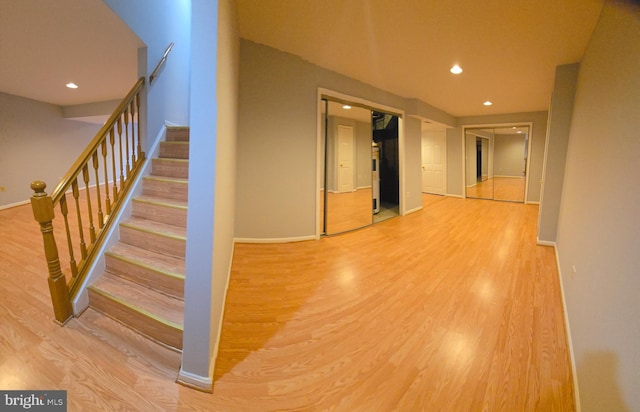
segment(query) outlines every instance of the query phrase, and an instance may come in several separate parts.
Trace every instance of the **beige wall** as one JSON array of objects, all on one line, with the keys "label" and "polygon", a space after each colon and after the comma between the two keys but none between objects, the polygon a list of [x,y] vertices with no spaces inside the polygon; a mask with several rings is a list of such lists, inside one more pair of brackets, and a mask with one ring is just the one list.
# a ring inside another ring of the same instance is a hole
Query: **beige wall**
[{"label": "beige wall", "polygon": [[[308,238],[316,234],[316,197],[318,134],[318,88],[324,88],[385,106],[404,110],[406,99],[311,64],[295,56],[245,40],[240,40],[240,72],[236,210],[236,238],[258,240]],[[420,206],[420,136],[419,119],[408,120],[405,136],[404,150],[418,150],[404,159],[411,165],[404,168],[406,211]]]},{"label": "beige wall", "polygon": [[[422,184],[421,159],[422,139],[421,120],[413,117],[407,116],[403,122],[405,133],[404,148],[400,148],[404,155],[404,187],[405,197],[405,203],[403,206],[405,212],[413,211],[422,208]],[[401,171],[401,181],[402,179],[402,169]]]},{"label": "beige wall", "polygon": [[579,384],[580,401],[583,411],[640,411],[640,218],[640,191],[637,183],[640,178],[640,10],[624,10],[620,3],[606,3],[580,65],[571,126],[557,236],[557,246]]},{"label": "beige wall", "polygon": [[62,107],[21,97],[0,93],[0,207],[28,201],[33,192],[30,188],[30,183],[35,180],[43,180],[48,184],[47,192],[51,193],[61,178],[99,130],[100,125],[79,122],[63,118]]},{"label": "beige wall", "polygon": [[546,163],[544,168],[543,185],[539,215],[538,240],[544,242],[555,242],[556,238],[557,227],[564,176],[567,150],[579,64],[574,64],[558,66],[555,73],[554,88],[549,113],[548,132],[545,155]]}]

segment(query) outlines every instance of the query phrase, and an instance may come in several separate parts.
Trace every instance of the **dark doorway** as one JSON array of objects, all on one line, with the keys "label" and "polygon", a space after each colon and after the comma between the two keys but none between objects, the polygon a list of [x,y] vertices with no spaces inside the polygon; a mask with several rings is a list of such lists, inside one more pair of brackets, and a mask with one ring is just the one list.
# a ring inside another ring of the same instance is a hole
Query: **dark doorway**
[{"label": "dark doorway", "polygon": [[390,114],[381,112],[373,111],[372,116],[373,140],[380,150],[380,203],[383,208],[395,209],[397,214],[399,203],[399,146],[398,142],[399,130],[398,126],[399,124],[397,116]]}]

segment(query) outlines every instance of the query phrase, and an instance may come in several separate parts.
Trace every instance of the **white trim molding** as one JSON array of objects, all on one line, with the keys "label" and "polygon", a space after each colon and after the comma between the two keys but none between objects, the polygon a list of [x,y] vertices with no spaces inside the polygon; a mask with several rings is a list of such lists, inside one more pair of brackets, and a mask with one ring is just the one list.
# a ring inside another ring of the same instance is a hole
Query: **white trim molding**
[{"label": "white trim molding", "polygon": [[311,240],[315,240],[318,238],[314,235],[310,235],[306,236],[293,237],[279,238],[235,238],[233,243],[251,243],[255,244],[262,243],[286,243],[299,242]]},{"label": "white trim molding", "polygon": [[212,376],[206,376],[196,375],[189,372],[184,371],[181,366],[176,382],[185,386],[201,391],[209,393],[213,393],[213,381]]},{"label": "white trim molding", "polygon": [[572,338],[567,308],[563,283],[562,279],[563,279],[560,262],[559,254],[556,242],[542,241],[538,240],[538,244],[543,244],[554,247],[558,276],[558,280],[560,287],[561,296],[566,334],[567,338],[567,344],[569,352],[573,382],[576,411],[580,412],[581,410],[578,381],[577,376],[577,371],[574,351],[573,347]]}]

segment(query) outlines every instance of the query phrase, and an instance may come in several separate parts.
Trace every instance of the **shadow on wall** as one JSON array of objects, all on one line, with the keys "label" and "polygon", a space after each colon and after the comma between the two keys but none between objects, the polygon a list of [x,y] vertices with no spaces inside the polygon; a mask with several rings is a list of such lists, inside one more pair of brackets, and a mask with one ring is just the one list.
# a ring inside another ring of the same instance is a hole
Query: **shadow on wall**
[{"label": "shadow on wall", "polygon": [[588,354],[581,359],[577,366],[577,370],[579,385],[581,409],[586,412],[593,411],[607,411],[626,412],[630,411],[624,400],[618,385],[617,373],[618,367],[618,358],[613,352],[594,352]]}]

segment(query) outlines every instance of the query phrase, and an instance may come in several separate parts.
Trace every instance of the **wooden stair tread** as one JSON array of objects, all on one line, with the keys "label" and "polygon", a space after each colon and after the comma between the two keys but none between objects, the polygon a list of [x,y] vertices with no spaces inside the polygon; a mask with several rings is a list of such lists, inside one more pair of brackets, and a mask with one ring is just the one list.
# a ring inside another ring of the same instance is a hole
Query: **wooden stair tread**
[{"label": "wooden stair tread", "polygon": [[166,132],[166,141],[188,141],[190,134],[190,128],[187,126],[168,126]]},{"label": "wooden stair tread", "polygon": [[144,266],[150,267],[173,276],[179,276],[183,278],[186,272],[184,259],[140,248],[135,246],[120,242],[113,246],[106,254],[113,256],[116,258],[122,258],[138,262]]},{"label": "wooden stair tread", "polygon": [[104,272],[90,287],[96,292],[109,295],[126,305],[141,312],[145,312],[152,317],[163,323],[168,323],[177,328],[182,329],[183,322],[184,302],[177,298],[153,290],[108,272]]},{"label": "wooden stair tread", "polygon": [[120,224],[131,228],[164,236],[186,240],[186,228],[142,218],[135,217],[131,217],[120,223]]},{"label": "wooden stair tread", "polygon": [[150,176],[145,176],[144,175],[143,180],[150,180],[164,182],[180,184],[184,184],[187,185],[188,183],[188,179],[186,178],[170,177],[165,176],[149,175]]},{"label": "wooden stair tread", "polygon": [[155,157],[151,160],[155,160],[157,161],[173,163],[180,164],[188,164],[189,160],[190,159],[176,158],[159,157]]},{"label": "wooden stair tread", "polygon": [[141,195],[131,200],[135,201],[155,204],[178,209],[187,209],[187,201],[177,199],[158,196],[148,195]]}]

